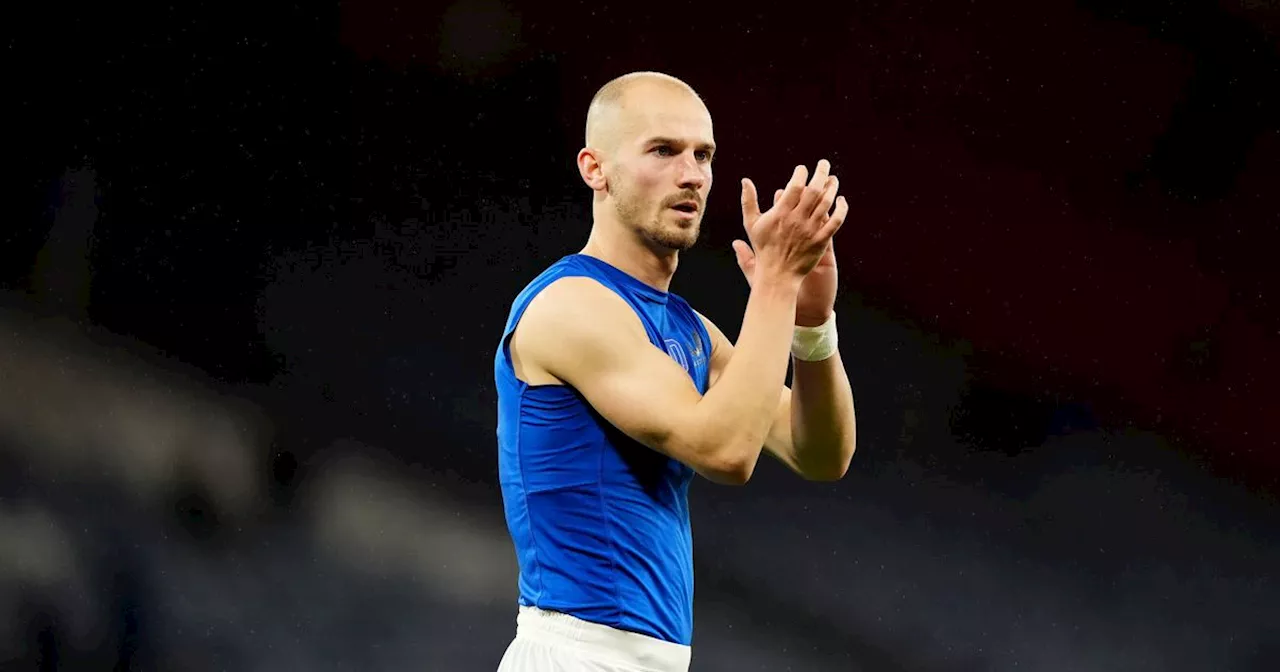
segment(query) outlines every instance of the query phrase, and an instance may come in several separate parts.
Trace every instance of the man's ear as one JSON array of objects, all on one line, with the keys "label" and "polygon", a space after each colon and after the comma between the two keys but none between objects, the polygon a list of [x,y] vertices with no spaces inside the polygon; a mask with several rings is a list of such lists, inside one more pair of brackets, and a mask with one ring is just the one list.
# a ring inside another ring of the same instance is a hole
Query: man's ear
[{"label": "man's ear", "polygon": [[598,154],[598,150],[589,147],[581,149],[577,156],[577,165],[584,183],[595,191],[604,191],[607,187],[607,181],[603,171],[603,167]]}]

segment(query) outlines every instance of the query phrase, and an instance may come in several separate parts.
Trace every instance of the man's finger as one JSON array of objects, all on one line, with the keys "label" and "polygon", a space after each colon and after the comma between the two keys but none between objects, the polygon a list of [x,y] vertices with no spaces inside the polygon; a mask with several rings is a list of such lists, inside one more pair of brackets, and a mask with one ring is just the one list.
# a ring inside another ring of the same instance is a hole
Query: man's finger
[{"label": "man's finger", "polygon": [[818,203],[814,210],[813,215],[817,222],[824,223],[837,197],[837,193],[839,185],[838,178],[834,176],[830,176],[827,181],[826,186]]},{"label": "man's finger", "polygon": [[825,159],[821,159],[817,164],[812,178],[809,182],[809,186],[816,189],[822,189],[826,185],[828,177],[830,173],[830,162]]},{"label": "man's finger", "polygon": [[777,189],[774,194],[773,205],[776,206],[781,201],[784,191],[783,189]]},{"label": "man's finger", "polygon": [[843,224],[848,212],[848,204],[844,195],[837,198],[835,210],[828,221],[819,231],[819,238],[825,237],[829,238],[835,234]]},{"label": "man's finger", "polygon": [[756,220],[760,217],[760,212],[757,197],[757,193],[753,183],[749,178],[743,178],[742,185],[741,203],[744,219],[744,226],[748,227],[754,224]]},{"label": "man's finger", "polygon": [[794,170],[791,178],[784,189],[783,197],[781,201],[784,207],[793,208],[799,202],[804,189],[805,183],[808,178],[808,172],[806,167],[802,165],[798,165]]},{"label": "man's finger", "polygon": [[828,182],[830,163],[824,159],[818,162],[813,176],[808,185],[802,188],[802,192],[795,206],[799,208],[801,214],[807,217],[813,215],[815,209],[822,197]]},{"label": "man's finger", "polygon": [[746,277],[750,279],[755,263],[755,256],[749,245],[744,241],[735,239],[732,243],[732,247],[735,253],[736,259],[740,268]]}]

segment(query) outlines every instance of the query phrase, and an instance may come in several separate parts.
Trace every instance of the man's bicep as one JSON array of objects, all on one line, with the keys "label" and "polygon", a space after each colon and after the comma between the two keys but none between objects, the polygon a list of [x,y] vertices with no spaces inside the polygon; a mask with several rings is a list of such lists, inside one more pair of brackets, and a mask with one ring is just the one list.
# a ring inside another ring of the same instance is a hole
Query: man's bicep
[{"label": "man's bicep", "polygon": [[595,360],[596,366],[578,365],[573,372],[566,372],[565,380],[578,390],[592,407],[605,419],[634,440],[697,468],[696,457],[690,454],[690,435],[693,430],[693,412],[701,397],[688,374],[664,353],[646,341],[638,346],[611,346],[612,353]]},{"label": "man's bicep", "polygon": [[532,344],[539,363],[553,376],[576,389],[601,416],[632,439],[687,463],[695,458],[684,448],[695,408],[702,397],[686,372],[663,351],[653,346],[634,312],[617,295],[587,279],[569,278],[548,287],[526,314],[526,342]]}]

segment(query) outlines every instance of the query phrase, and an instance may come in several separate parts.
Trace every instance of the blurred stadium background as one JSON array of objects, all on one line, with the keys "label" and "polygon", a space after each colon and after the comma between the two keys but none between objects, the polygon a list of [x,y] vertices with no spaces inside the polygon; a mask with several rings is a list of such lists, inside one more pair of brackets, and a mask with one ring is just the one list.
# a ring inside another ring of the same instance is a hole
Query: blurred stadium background
[{"label": "blurred stadium background", "polygon": [[747,295],[728,245],[739,233],[736,179],[782,184],[793,165],[830,157],[853,209],[840,240],[842,341],[859,407],[859,450],[848,478],[836,484],[803,483],[769,463],[741,490],[697,483],[693,496],[698,591],[694,670],[896,671],[1069,670],[1261,672],[1280,669],[1280,451],[1280,285],[1274,260],[1280,217],[1280,10],[1266,2],[857,2],[847,7],[538,5],[491,1],[407,5],[367,2],[38,7],[6,24],[7,82],[0,279],[0,670],[493,670],[514,630],[516,570],[496,490],[491,359],[511,298],[545,265],[580,246],[589,225],[589,200],[572,167],[588,99],[599,84],[630,69],[659,69],[687,79],[710,104],[722,150],[702,244],[684,260],[674,288],[734,336]]}]

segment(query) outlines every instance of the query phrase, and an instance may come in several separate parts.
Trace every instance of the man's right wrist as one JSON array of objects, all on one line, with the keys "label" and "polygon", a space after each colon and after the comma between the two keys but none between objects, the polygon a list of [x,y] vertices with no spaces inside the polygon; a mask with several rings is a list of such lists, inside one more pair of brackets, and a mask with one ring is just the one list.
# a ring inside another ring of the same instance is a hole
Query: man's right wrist
[{"label": "man's right wrist", "polygon": [[795,299],[804,277],[782,272],[771,272],[765,273],[757,272],[753,284],[752,291],[765,293],[775,297]]},{"label": "man's right wrist", "polygon": [[796,298],[800,293],[800,280],[792,280],[783,276],[783,278],[759,279],[751,289],[751,293],[759,295],[770,303],[777,302],[784,303],[791,306],[795,306]]}]

